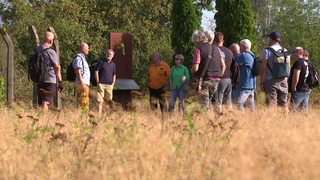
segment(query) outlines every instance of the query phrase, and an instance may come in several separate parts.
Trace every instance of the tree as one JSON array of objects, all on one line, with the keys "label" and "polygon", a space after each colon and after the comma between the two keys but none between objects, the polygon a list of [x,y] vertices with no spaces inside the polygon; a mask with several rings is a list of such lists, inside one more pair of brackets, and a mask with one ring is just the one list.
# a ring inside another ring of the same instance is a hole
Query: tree
[{"label": "tree", "polygon": [[192,52],[194,48],[194,46],[191,41],[191,37],[194,30],[198,29],[200,25],[200,22],[196,13],[196,10],[192,0],[173,0],[173,5],[171,13],[172,25],[171,42],[172,46],[176,53],[179,53],[184,55],[185,56],[186,64],[187,67],[191,67]]},{"label": "tree", "polygon": [[[282,35],[282,40],[281,44],[288,49],[291,50],[295,47],[298,46],[305,48],[309,51],[311,60],[317,59],[320,55],[319,48],[320,50],[320,43],[318,39],[320,35],[319,28],[320,30],[320,13],[319,9],[320,5],[320,0],[309,0],[305,1],[295,0],[289,0],[285,1],[277,0],[270,1],[266,0],[253,0],[253,9],[255,16],[255,23],[257,28],[258,42],[260,51],[267,46],[267,40],[266,35],[273,31],[279,31]],[[319,68],[319,64],[320,65],[318,61],[313,61]]]},{"label": "tree", "polygon": [[223,1],[216,1],[216,8],[217,12],[215,16],[216,22],[217,24],[216,31],[221,31],[224,35],[225,45],[228,46],[233,43],[238,42],[242,39],[248,39],[253,42],[253,47],[256,40],[254,22],[252,8],[251,4],[251,0],[225,0]]},{"label": "tree", "polygon": [[[108,46],[108,36],[109,32],[117,32],[130,33],[133,37],[133,65],[133,76],[140,86],[144,89],[147,87],[146,82],[146,76],[140,76],[146,73],[150,62],[149,57],[152,51],[160,51],[164,59],[171,59],[171,43],[170,38],[171,26],[170,22],[171,0],[133,0],[129,1],[109,0],[94,0],[90,1],[74,0],[55,1],[51,0],[41,1],[35,0],[31,1],[19,0],[8,0],[6,5],[0,5],[1,20],[13,39],[15,48],[15,66],[19,71],[17,76],[22,77],[26,77],[26,61],[27,57],[32,51],[32,44],[31,38],[28,32],[28,26],[33,25],[37,28],[40,38],[42,34],[48,26],[53,26],[58,35],[60,40],[60,48],[61,52],[60,57],[62,68],[62,72],[64,73],[68,64],[76,52],[79,44],[84,41],[90,45],[90,53],[88,59],[94,61],[104,54],[105,50]],[[20,78],[22,82],[15,83],[15,85],[23,84],[27,79]],[[29,90],[24,88],[25,92]]]}]

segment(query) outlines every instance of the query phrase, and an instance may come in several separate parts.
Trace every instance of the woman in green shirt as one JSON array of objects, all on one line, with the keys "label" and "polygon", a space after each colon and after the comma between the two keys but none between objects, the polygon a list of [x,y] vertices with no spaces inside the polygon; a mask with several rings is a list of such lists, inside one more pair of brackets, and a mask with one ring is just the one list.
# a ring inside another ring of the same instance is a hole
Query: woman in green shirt
[{"label": "woman in green shirt", "polygon": [[169,112],[173,112],[174,111],[174,107],[177,97],[179,98],[179,111],[183,111],[184,109],[185,89],[186,82],[190,79],[190,76],[187,68],[183,65],[184,57],[183,55],[179,54],[178,54],[174,56],[175,61],[175,65],[171,67],[170,74],[170,86],[171,94],[169,106]]}]

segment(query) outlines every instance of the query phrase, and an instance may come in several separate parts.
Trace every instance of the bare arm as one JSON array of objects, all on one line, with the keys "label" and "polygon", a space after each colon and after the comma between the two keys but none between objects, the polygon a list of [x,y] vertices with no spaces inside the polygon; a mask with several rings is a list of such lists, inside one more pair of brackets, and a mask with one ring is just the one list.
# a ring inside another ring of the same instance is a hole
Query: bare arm
[{"label": "bare arm", "polygon": [[224,74],[226,67],[225,62],[222,58],[221,61],[221,70],[222,76]]},{"label": "bare arm", "polygon": [[116,74],[114,74],[112,78],[113,78],[112,82],[114,82],[112,84],[114,85],[116,81]]},{"label": "bare arm", "polygon": [[300,75],[301,70],[295,69],[293,74],[292,81],[292,91],[296,91],[296,89]]},{"label": "bare arm", "polygon": [[199,68],[199,64],[193,64],[191,70],[192,74],[193,73],[197,72]]},{"label": "bare arm", "polygon": [[98,72],[100,71],[95,71],[94,74],[95,79],[97,84],[99,84],[99,73]]},{"label": "bare arm", "polygon": [[262,60],[262,61],[260,69],[260,86],[262,91],[264,91],[263,83],[264,83],[266,76],[267,61],[268,60]]},{"label": "bare arm", "polygon": [[62,81],[61,71],[61,67],[60,64],[54,64],[55,73],[58,81]]}]

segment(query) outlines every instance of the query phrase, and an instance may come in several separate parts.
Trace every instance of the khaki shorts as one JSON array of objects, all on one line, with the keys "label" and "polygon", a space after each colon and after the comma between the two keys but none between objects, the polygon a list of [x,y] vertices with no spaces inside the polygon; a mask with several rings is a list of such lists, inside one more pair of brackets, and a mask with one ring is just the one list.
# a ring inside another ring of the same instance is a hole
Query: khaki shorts
[{"label": "khaki shorts", "polygon": [[100,102],[104,102],[104,100],[108,100],[106,101],[112,100],[113,96],[113,85],[102,84],[98,84],[97,87],[97,101]]}]

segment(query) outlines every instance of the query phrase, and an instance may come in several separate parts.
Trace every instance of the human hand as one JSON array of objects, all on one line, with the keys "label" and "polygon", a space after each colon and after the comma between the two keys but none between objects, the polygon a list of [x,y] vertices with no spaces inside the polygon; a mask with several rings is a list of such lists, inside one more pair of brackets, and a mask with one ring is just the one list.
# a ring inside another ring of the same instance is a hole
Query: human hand
[{"label": "human hand", "polygon": [[184,75],[181,80],[183,81],[181,82],[185,82],[186,81],[186,77]]},{"label": "human hand", "polygon": [[62,85],[59,85],[58,87],[58,91],[60,94],[63,90],[64,89]]}]

